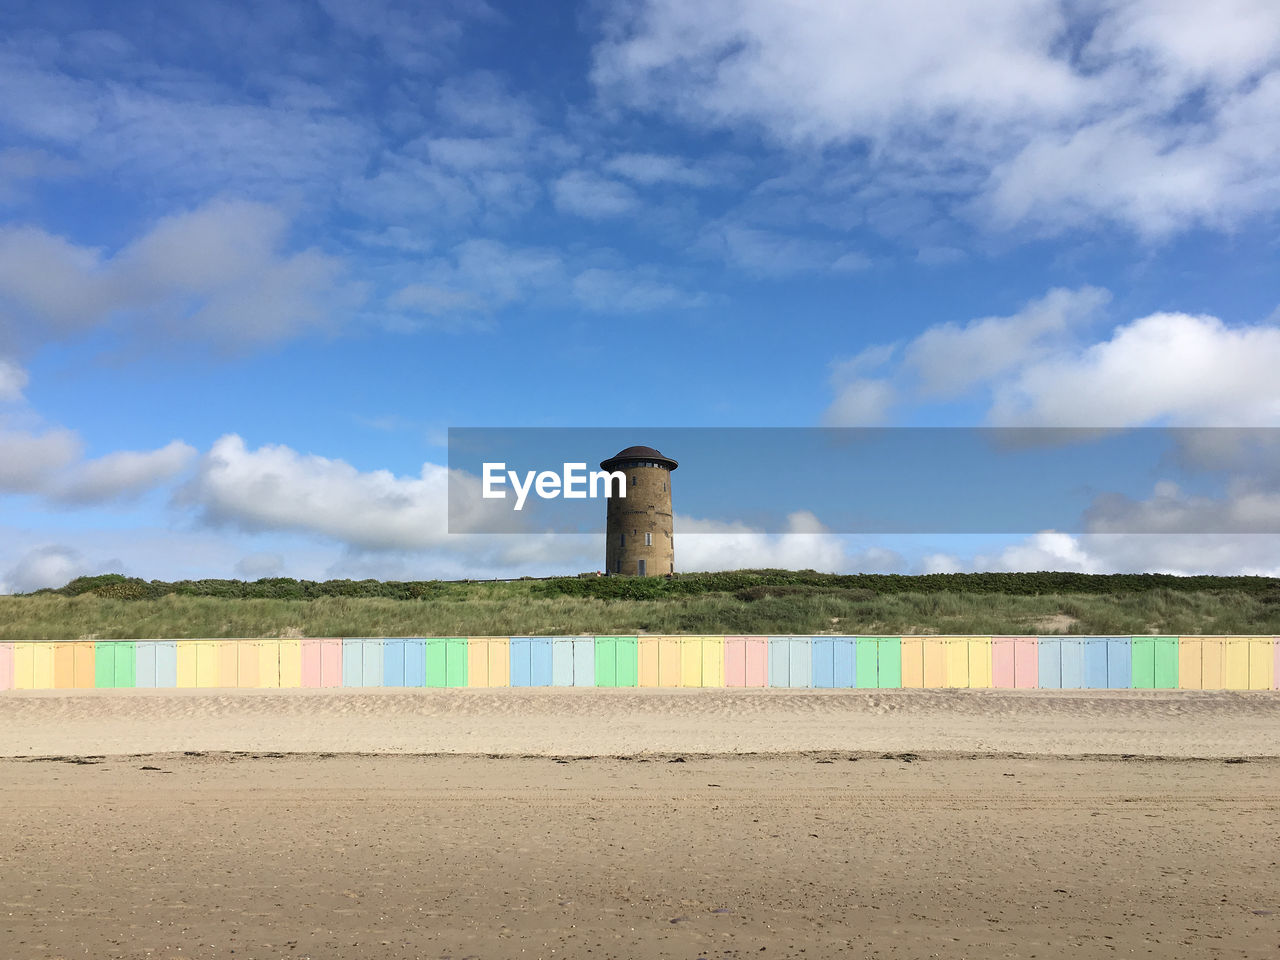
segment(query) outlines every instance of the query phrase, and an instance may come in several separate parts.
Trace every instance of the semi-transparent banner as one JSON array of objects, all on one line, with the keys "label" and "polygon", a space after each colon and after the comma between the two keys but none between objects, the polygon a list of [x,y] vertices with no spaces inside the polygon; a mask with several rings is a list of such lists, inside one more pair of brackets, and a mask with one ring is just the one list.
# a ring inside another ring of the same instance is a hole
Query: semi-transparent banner
[{"label": "semi-transparent banner", "polygon": [[608,497],[619,495],[619,484],[600,464],[631,446],[649,447],[678,464],[668,480],[676,531],[683,535],[739,530],[766,533],[794,532],[800,516],[805,527],[835,533],[1028,533],[1040,531],[1131,533],[1280,533],[1280,428],[1149,428],[1121,429],[1002,428],[490,428],[449,429],[449,533],[588,533],[604,531]]}]

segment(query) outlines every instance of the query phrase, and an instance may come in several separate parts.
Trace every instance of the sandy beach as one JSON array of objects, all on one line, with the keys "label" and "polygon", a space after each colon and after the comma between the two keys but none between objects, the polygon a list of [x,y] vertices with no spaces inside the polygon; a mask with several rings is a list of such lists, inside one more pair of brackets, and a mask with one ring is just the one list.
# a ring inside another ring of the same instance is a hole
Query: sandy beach
[{"label": "sandy beach", "polygon": [[71,958],[466,958],[1001,957],[1110,956],[1270,958],[1280,950],[1280,697],[1242,694],[1031,694],[998,692],[594,691],[253,692],[127,691],[86,695],[24,694],[0,699],[0,942],[12,960]]},{"label": "sandy beach", "polygon": [[683,761],[270,756],[250,755],[115,757],[98,762],[0,761],[0,829],[5,837],[0,934],[10,958],[440,958],[955,957],[1153,956],[1274,958],[1280,945],[1280,765],[1275,762],[835,759],[806,757],[700,758]]},{"label": "sandy beach", "polygon": [[573,756],[626,756],[680,752],[703,754],[827,751],[1050,756],[1123,755],[1178,757],[1280,756],[1280,696],[1267,692],[931,690],[732,690],[527,688],[480,690],[157,690],[10,692],[0,698],[0,756],[157,753],[183,750]]}]

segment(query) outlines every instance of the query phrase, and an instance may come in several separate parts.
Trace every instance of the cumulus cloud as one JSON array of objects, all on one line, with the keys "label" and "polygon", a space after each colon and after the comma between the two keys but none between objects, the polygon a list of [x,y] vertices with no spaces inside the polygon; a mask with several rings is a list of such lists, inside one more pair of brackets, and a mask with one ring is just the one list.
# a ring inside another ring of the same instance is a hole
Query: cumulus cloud
[{"label": "cumulus cloud", "polygon": [[868,378],[862,377],[845,378],[837,374],[835,378],[836,384],[836,396],[824,413],[824,423],[829,426],[849,427],[856,426],[875,426],[883,424],[888,420],[898,396],[893,384],[887,379]]},{"label": "cumulus cloud", "polygon": [[934,325],[912,340],[904,350],[904,363],[918,379],[919,394],[926,398],[949,398],[958,396],[977,384],[1016,369],[1046,354],[1097,317],[1099,311],[1111,298],[1107,291],[1092,287],[1073,290],[1058,288],[1031,302],[1012,316],[977,318],[963,325],[949,322]]},{"label": "cumulus cloud", "polygon": [[689,571],[704,571],[758,567],[772,567],[836,572],[845,570],[848,562],[844,538],[831,534],[811,511],[799,511],[789,515],[786,533],[766,534],[747,524],[712,521],[676,515],[673,528],[677,537],[677,568]]},{"label": "cumulus cloud", "polygon": [[76,549],[62,545],[48,545],[27,551],[14,566],[5,573],[0,583],[0,594],[25,593],[40,589],[62,586],[72,579],[90,573],[92,569]]},{"label": "cumulus cloud", "polygon": [[1089,573],[1162,573],[1185,576],[1214,575],[1280,576],[1280,535],[1190,534],[1113,534],[1097,533],[1071,534],[1044,530],[991,553],[961,554],[936,553],[924,558],[923,567],[928,572],[999,571],[1059,571]]},{"label": "cumulus cloud", "polygon": [[1232,327],[1213,316],[1159,313],[1117,327],[1109,339],[1027,365],[996,390],[990,416],[992,423],[1004,425],[1123,426],[1160,422],[1191,426],[1271,426],[1280,421],[1280,382],[1274,374],[1280,359],[1280,329],[1272,324]]},{"label": "cumulus cloud", "polygon": [[164,447],[153,451],[118,451],[78,464],[61,483],[56,484],[50,492],[53,498],[65,503],[81,505],[129,499],[139,496],[173,479],[188,467],[197,454],[196,448],[176,439]]},{"label": "cumulus cloud", "polygon": [[612,36],[596,49],[593,77],[603,89],[634,104],[671,106],[693,120],[756,121],[776,137],[803,143],[827,143],[856,136],[886,137],[900,121],[937,122],[954,114],[984,111],[997,117],[1032,115],[1047,108],[1061,114],[1075,107],[1086,93],[1068,64],[1051,56],[1050,49],[1065,25],[1057,3],[1047,0],[1018,4],[987,2],[978,15],[972,7],[945,3],[831,5],[817,0],[794,0],[784,3],[743,0],[713,9],[671,0],[652,0],[637,7],[633,18],[615,25]]},{"label": "cumulus cloud", "polygon": [[81,457],[82,445],[75,432],[63,429],[55,429],[40,433],[0,429],[0,492],[26,494],[47,492],[58,475]]},{"label": "cumulus cloud", "polygon": [[425,463],[419,477],[399,477],[386,470],[362,472],[342,460],[301,454],[284,445],[268,445],[250,451],[239,436],[227,435],[216,441],[198,465],[196,475],[182,499],[198,507],[207,523],[255,531],[277,530],[314,533],[364,549],[418,549],[441,544],[447,535],[447,468]]},{"label": "cumulus cloud", "polygon": [[278,209],[255,203],[217,200],[192,211],[163,218],[147,232],[115,254],[79,245],[35,227],[0,227],[0,309],[14,319],[24,338],[60,337],[115,320],[160,330],[166,334],[227,344],[270,343],[310,331],[333,329],[340,321],[343,308],[351,308],[361,300],[361,289],[346,282],[342,262],[315,249],[286,253],[288,220]]},{"label": "cumulus cloud", "polygon": [[234,567],[235,577],[246,580],[255,580],[283,576],[285,569],[285,559],[282,553],[258,551],[247,555],[238,560]]},{"label": "cumulus cloud", "polygon": [[398,476],[387,470],[361,471],[343,460],[300,453],[285,445],[266,445],[250,450],[239,436],[228,435],[218,439],[197,466],[196,474],[176,498],[180,505],[195,509],[203,523],[216,528],[255,534],[289,534],[336,543],[344,548],[344,555],[329,568],[335,576],[505,576],[595,569],[603,552],[603,538],[595,535],[558,535],[535,532],[494,535],[457,532],[472,529],[497,529],[493,514],[509,514],[509,506],[499,501],[480,501],[478,479],[460,474],[451,488],[449,468],[425,462],[418,476]]},{"label": "cumulus cloud", "polygon": [[894,359],[899,349],[899,344],[881,344],[865,348],[856,355],[833,362],[830,379],[836,395],[824,414],[824,423],[829,426],[875,426],[885,422],[898,399],[898,388],[889,377],[879,375]]},{"label": "cumulus cloud", "polygon": [[83,506],[135,498],[173,479],[188,466],[197,451],[181,441],[175,441],[156,451],[117,451],[92,460],[83,460],[83,442],[74,431],[57,428],[38,433],[0,428],[0,492],[40,496],[50,502],[64,505]]},{"label": "cumulus cloud", "polygon": [[1258,486],[1254,480],[1232,478],[1227,493],[1217,496],[1193,495],[1182,491],[1173,481],[1159,481],[1150,496],[1142,499],[1114,493],[1099,495],[1085,512],[1086,527],[1090,532],[1143,534],[1156,533],[1182,534],[1191,533],[1274,533],[1280,531],[1280,490],[1275,489],[1277,477],[1273,475],[1268,486]]},{"label": "cumulus cloud", "polygon": [[1161,312],[1120,324],[1099,340],[1096,329],[1110,298],[1106,290],[1084,286],[1075,290],[1055,289],[1011,315],[935,324],[904,344],[878,345],[832,365],[833,400],[825,415],[831,425],[861,425],[884,422],[896,407],[972,396],[987,403],[986,422],[1006,427],[1271,426],[1280,419],[1280,381],[1272,374],[1280,360],[1280,330],[1273,322],[1232,326],[1215,317]]},{"label": "cumulus cloud", "polygon": [[[1078,536],[1052,531],[1045,531],[1033,535],[1018,543],[1012,544],[993,556],[978,556],[975,567],[985,570],[1018,571],[1059,571],[1089,573],[1113,572],[1102,558],[1092,555]],[[1143,567],[1139,572],[1152,572]]]},{"label": "cumulus cloud", "polygon": [[1201,222],[1217,227],[1280,206],[1280,159],[1266,146],[1280,138],[1280,8],[1267,0],[1240,0],[1208,5],[1186,0],[1111,0],[1083,5],[1054,0],[957,4],[941,0],[893,4],[742,0],[716,6],[649,0],[606,18],[604,39],[595,50],[592,77],[607,101],[675,115],[694,125],[753,126],[783,148],[800,151],[849,149],[847,165],[921,185],[940,196],[958,192],[972,201],[972,210],[1000,227],[1029,223],[1056,230],[1089,220],[1114,220],[1154,237]]}]

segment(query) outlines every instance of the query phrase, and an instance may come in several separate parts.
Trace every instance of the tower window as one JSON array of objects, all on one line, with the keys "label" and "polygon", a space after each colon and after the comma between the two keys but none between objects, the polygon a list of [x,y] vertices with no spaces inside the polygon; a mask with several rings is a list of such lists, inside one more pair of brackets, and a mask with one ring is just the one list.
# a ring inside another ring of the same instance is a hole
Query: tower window
[{"label": "tower window", "polygon": [[646,561],[643,559],[638,559],[638,576],[646,576]]},{"label": "tower window", "polygon": [[620,547],[625,547],[625,533],[623,533],[620,535],[621,537]]},{"label": "tower window", "polygon": [[631,478],[631,485],[633,486],[637,485],[638,480],[638,476],[633,474]]},{"label": "tower window", "polygon": [[652,546],[652,533],[646,532],[645,537],[645,546]]}]

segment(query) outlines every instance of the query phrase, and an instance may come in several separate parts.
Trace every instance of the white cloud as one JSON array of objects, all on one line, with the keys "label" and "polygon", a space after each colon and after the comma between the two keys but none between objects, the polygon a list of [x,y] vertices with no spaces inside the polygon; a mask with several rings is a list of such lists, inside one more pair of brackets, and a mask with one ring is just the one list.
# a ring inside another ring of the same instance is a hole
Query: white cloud
[{"label": "white cloud", "polygon": [[64,505],[85,506],[135,498],[173,479],[187,467],[196,454],[195,449],[179,440],[153,451],[116,451],[92,460],[82,460],[83,444],[76,432],[65,429],[51,429],[38,433],[0,428],[0,492],[37,495],[50,502]]},{"label": "white cloud", "polygon": [[197,475],[182,498],[199,508],[206,523],[227,525],[250,531],[276,530],[315,533],[359,548],[371,550],[410,550],[442,545],[447,535],[448,468],[425,463],[419,477],[399,477],[386,470],[360,472],[344,461],[313,455],[303,455],[283,445],[268,445],[250,451],[239,436],[227,435],[216,441],[197,467]]},{"label": "white cloud", "polygon": [[411,315],[420,315],[432,318],[457,320],[460,316],[464,317],[486,310],[486,304],[475,294],[466,290],[452,289],[424,283],[414,283],[400,289],[388,298],[388,306]]},{"label": "white cloud", "polygon": [[901,124],[947,121],[957,114],[976,124],[983,114],[995,118],[1035,116],[1044,110],[1063,115],[1087,99],[1088,85],[1051,52],[1065,25],[1058,4],[1050,0],[1010,3],[989,0],[977,6],[943,2],[830,4],[817,0],[741,0],[712,7],[669,0],[651,0],[596,49],[593,78],[604,91],[637,105],[673,108],[689,119],[719,123],[755,121],[780,139],[815,145],[862,136],[886,138]]},{"label": "white cloud", "polygon": [[468,171],[487,169],[496,169],[519,166],[524,160],[524,145],[515,139],[490,137],[476,138],[431,138],[426,144],[428,154],[433,162],[442,166]]},{"label": "white cloud", "polygon": [[38,181],[66,177],[74,172],[75,165],[45,150],[12,147],[0,150],[0,206],[19,203],[27,197],[30,185]]},{"label": "white cloud", "polygon": [[1160,312],[1118,327],[1107,340],[1026,366],[996,389],[989,420],[998,425],[1113,426],[1166,423],[1190,426],[1271,426],[1280,421],[1280,380],[1274,375],[1280,363],[1280,329],[1274,325],[1230,327],[1215,317]]},{"label": "white cloud", "polygon": [[497,16],[483,0],[464,3],[438,4],[426,7],[411,3],[405,4],[367,0],[320,0],[320,5],[342,30],[376,41],[386,58],[397,66],[414,73],[438,68],[448,60],[452,47],[461,36],[469,20],[491,20]]},{"label": "white cloud", "polygon": [[847,427],[880,425],[886,422],[899,396],[891,382],[885,379],[855,377],[851,379],[836,379],[836,396],[824,414],[824,422],[829,426]]},{"label": "white cloud", "polygon": [[[480,501],[478,478],[459,476],[461,482],[450,488],[448,467],[425,462],[418,476],[398,476],[386,470],[361,471],[342,460],[302,454],[284,445],[265,445],[251,451],[237,435],[221,437],[201,460],[194,478],[177,497],[179,504],[197,509],[204,524],[254,534],[291,534],[338,543],[347,551],[328,569],[331,575],[446,577],[542,574],[595,569],[604,550],[601,536],[558,535],[532,532],[501,535],[450,533],[452,529],[499,529],[493,515],[504,514],[503,528],[510,529],[509,508],[499,501]],[[449,496],[472,498],[453,503],[451,517]]]},{"label": "white cloud", "polygon": [[697,242],[699,251],[711,254],[744,271],[761,276],[780,277],[802,273],[827,271],[850,272],[864,269],[870,265],[869,259],[857,251],[848,251],[831,242],[732,221],[723,221],[710,224],[704,228]]},{"label": "white cloud", "polygon": [[837,395],[825,412],[823,419],[828,426],[872,426],[884,423],[899,398],[898,389],[889,377],[870,375],[883,370],[894,358],[898,351],[898,344],[884,344],[867,347],[854,356],[833,362],[830,380]]},{"label": "white cloud", "polygon": [[884,422],[895,407],[969,397],[987,404],[986,422],[1001,427],[1272,426],[1280,419],[1280,327],[1270,321],[1256,325],[1229,326],[1216,317],[1161,312],[1117,326],[1099,341],[1094,329],[1111,297],[1104,289],[1083,287],[1074,290],[1054,289],[1008,316],[985,317],[962,323],[947,321],[931,326],[904,345],[878,345],[831,366],[835,395],[824,416],[828,424],[854,426]]},{"label": "white cloud", "polygon": [[864,271],[874,265],[874,261],[868,256],[860,252],[854,251],[839,256],[831,265],[831,269],[836,272],[851,273]]},{"label": "white cloud", "polygon": [[575,170],[562,175],[552,186],[552,195],[557,208],[562,212],[573,214],[590,219],[602,219],[618,217],[633,211],[639,205],[639,199],[633,190],[624,183],[602,177],[589,171]]},{"label": "white cloud", "polygon": [[993,553],[964,557],[939,553],[930,559],[933,566],[926,572],[995,571],[1058,571],[1092,573],[1162,573],[1187,576],[1212,575],[1280,576],[1280,535],[1200,534],[1070,534],[1048,531],[1033,535]]},{"label": "white cloud", "polygon": [[40,434],[0,429],[0,491],[10,493],[45,493],[56,476],[80,458],[82,446],[74,431],[55,429]]},{"label": "white cloud", "polygon": [[[32,30],[25,43],[0,52],[0,122],[38,148],[54,148],[82,170],[98,171],[122,184],[195,196],[232,188],[258,196],[279,197],[283,185],[320,187],[362,169],[369,151],[372,125],[340,113],[282,99],[266,104],[245,91],[243,84],[225,85],[192,69],[191,63],[169,64],[126,57],[115,67],[100,55],[68,69],[72,47],[62,30],[58,35]],[[257,26],[245,32],[246,43],[221,48],[228,60],[244,55],[244,48],[270,34]],[[233,19],[226,15],[199,35],[204,54],[223,37],[213,36]],[[178,50],[184,37],[180,30],[165,34]],[[256,63],[254,73],[268,80]]]},{"label": "white cloud", "polygon": [[799,511],[788,516],[787,531],[777,534],[765,534],[747,524],[710,521],[676,515],[674,525],[677,540],[676,551],[677,569],[688,571],[706,571],[749,568],[813,569],[822,572],[837,572],[847,569],[846,543],[844,538],[830,533],[811,512]]},{"label": "white cloud", "polygon": [[26,370],[10,359],[0,357],[0,402],[7,403],[20,402],[23,398],[23,393],[29,381],[29,377]]},{"label": "white cloud", "polygon": [[237,578],[248,580],[256,580],[284,576],[285,566],[285,557],[280,553],[259,551],[247,555],[238,560],[234,567],[234,572]]},{"label": "white cloud", "polygon": [[480,291],[492,305],[502,305],[521,299],[530,293],[561,283],[563,279],[563,266],[561,256],[553,250],[536,247],[514,247],[496,241],[479,239],[466,241],[455,248],[453,276],[461,285],[473,291]]},{"label": "white cloud", "polygon": [[1201,222],[1217,228],[1280,207],[1280,157],[1268,146],[1280,137],[1280,7],[1269,0],[1237,0],[1215,5],[1185,0],[1101,0],[1097,3],[918,0],[904,3],[744,0],[715,5],[649,0],[608,17],[591,76],[606,101],[680,117],[693,126],[754,127],[787,150],[843,153],[846,169],[866,170],[868,182],[890,179],[940,197],[968,196],[973,213],[1002,228],[1028,222],[1053,230],[1101,220],[1120,222],[1154,238]]},{"label": "white cloud", "polygon": [[957,396],[979,383],[1022,366],[1046,353],[1096,317],[1098,312],[1111,299],[1107,291],[1091,287],[1083,287],[1076,290],[1054,289],[1041,298],[1031,301],[1012,316],[979,318],[962,325],[947,321],[931,327],[906,345],[903,362],[917,376],[919,393],[928,398]]},{"label": "white cloud", "polygon": [[1020,571],[1034,572],[1041,571],[1057,571],[1091,573],[1113,572],[1102,559],[1089,553],[1079,536],[1051,531],[1044,531],[1033,535],[1021,542],[1010,545],[993,557],[977,557],[976,568],[983,570]]},{"label": "white cloud", "polygon": [[573,280],[572,289],[574,298],[585,307],[598,312],[645,312],[664,309],[682,309],[698,306],[705,302],[704,297],[637,271],[590,268],[578,274]]},{"label": "white cloud", "polygon": [[708,171],[696,168],[680,157],[653,153],[624,153],[611,158],[604,166],[608,171],[644,185],[671,184],[695,187],[706,187],[715,184],[715,177]]},{"label": "white cloud", "polygon": [[538,126],[533,108],[525,98],[510,92],[502,78],[491,72],[480,71],[470,74],[448,78],[441,85],[437,94],[437,107],[442,115],[460,128],[490,136],[501,137],[528,137]]},{"label": "white cloud", "polygon": [[161,219],[151,230],[111,257],[94,248],[82,247],[33,227],[0,227],[0,306],[20,323],[24,337],[58,337],[117,319],[162,329],[168,335],[232,344],[272,342],[313,330],[333,329],[341,320],[341,311],[359,303],[360,290],[344,282],[342,263],[315,249],[283,253],[288,222],[278,210],[250,202],[213,202],[195,210]]},{"label": "white cloud", "polygon": [[53,498],[66,503],[79,504],[101,503],[137,497],[174,478],[187,468],[198,452],[186,443],[176,440],[157,450],[144,452],[118,451],[77,465],[66,479],[50,491]]},{"label": "white cloud", "polygon": [[1257,478],[1230,477],[1226,494],[1213,497],[1187,494],[1171,481],[1159,481],[1148,498],[1138,499],[1119,494],[1104,494],[1097,496],[1085,513],[1086,528],[1092,533],[1143,534],[1189,534],[1280,533],[1280,492],[1275,489],[1277,478],[1273,473],[1260,484]]},{"label": "white cloud", "polygon": [[1133,112],[1106,118],[1066,132],[1048,132],[994,168],[988,193],[981,203],[998,226],[1010,226],[1025,222],[1050,228],[1085,226],[1104,220],[1124,221],[1150,237],[1161,237],[1197,223],[1225,230],[1262,210],[1275,209],[1280,198],[1280,169],[1273,153],[1261,145],[1280,139],[1280,77],[1277,73],[1218,111],[1215,124],[1203,127],[1158,123]]},{"label": "white cloud", "polygon": [[94,572],[76,549],[62,545],[48,545],[27,551],[0,581],[0,594],[25,593],[40,589],[63,586],[71,579]]},{"label": "white cloud", "polygon": [[959,558],[943,553],[932,553],[924,555],[921,559],[921,572],[925,574],[941,574],[962,572],[965,568]]},{"label": "white cloud", "polygon": [[489,315],[512,303],[544,297],[563,297],[570,283],[561,253],[553,249],[531,246],[514,246],[490,239],[471,239],[457,245],[443,256],[431,259],[415,272],[420,279],[401,288],[390,296],[388,303],[412,321],[423,316],[457,325],[482,326],[490,322]]}]

